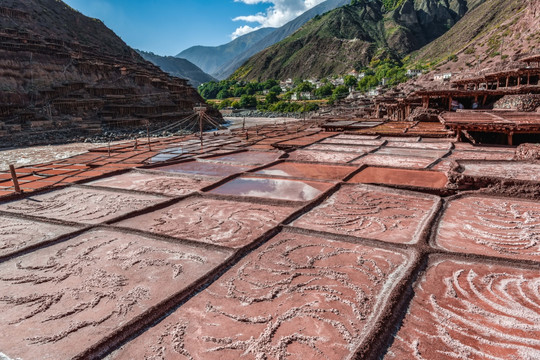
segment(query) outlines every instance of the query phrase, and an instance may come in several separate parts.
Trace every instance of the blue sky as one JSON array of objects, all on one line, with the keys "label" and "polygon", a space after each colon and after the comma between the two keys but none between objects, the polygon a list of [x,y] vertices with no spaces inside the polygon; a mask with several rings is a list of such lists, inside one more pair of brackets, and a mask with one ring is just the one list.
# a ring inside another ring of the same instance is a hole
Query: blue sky
[{"label": "blue sky", "polygon": [[216,46],[229,42],[235,37],[262,27],[279,27],[310,8],[322,2],[324,0],[63,0],[70,6],[88,16],[100,19],[129,45],[135,48],[156,53],[160,55],[174,55],[189,47],[196,45]]}]

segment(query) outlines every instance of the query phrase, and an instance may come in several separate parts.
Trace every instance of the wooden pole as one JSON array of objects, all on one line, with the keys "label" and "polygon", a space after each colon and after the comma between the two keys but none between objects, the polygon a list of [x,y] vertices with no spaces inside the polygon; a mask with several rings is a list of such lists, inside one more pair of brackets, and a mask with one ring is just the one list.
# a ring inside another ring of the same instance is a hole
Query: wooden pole
[{"label": "wooden pole", "polygon": [[150,137],[149,128],[149,120],[147,123],[147,136],[148,146],[150,151],[152,150],[151,147]]},{"label": "wooden pole", "polygon": [[19,193],[21,192],[19,185],[18,180],[14,166],[15,165],[9,165],[9,167],[11,174],[13,184],[16,192]]},{"label": "wooden pole", "polygon": [[200,137],[201,149],[203,146],[203,114],[201,110],[199,113],[199,121]]}]

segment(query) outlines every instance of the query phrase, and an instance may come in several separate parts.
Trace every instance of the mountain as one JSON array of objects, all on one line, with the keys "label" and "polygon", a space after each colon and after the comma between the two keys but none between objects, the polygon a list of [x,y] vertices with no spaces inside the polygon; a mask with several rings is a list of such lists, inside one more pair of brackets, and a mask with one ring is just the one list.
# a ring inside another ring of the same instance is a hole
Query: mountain
[{"label": "mountain", "polygon": [[352,0],[328,0],[307,11],[298,17],[274,31],[229,61],[225,63],[212,74],[219,79],[225,79],[235,72],[247,59],[261,51],[281,41],[293,33],[310,20],[317,16],[344,5],[349,4]]},{"label": "mountain", "polygon": [[0,135],[8,136],[7,140],[1,138],[0,143],[11,142],[18,134],[22,139],[44,136],[65,129],[72,129],[75,134],[84,135],[89,122],[95,125],[106,123],[118,125],[140,124],[147,120],[151,122],[175,121],[193,112],[195,104],[204,102],[195,89],[187,84],[186,80],[172,77],[145,60],[126,44],[100,21],[84,16],[59,0],[1,0],[0,5],[0,110]]},{"label": "mountain", "polygon": [[169,56],[160,56],[153,53],[136,50],[145,60],[149,61],[160,68],[162,70],[173,76],[186,79],[195,87],[197,87],[203,83],[217,80],[210,75],[204,72],[198,67],[189,61],[185,59]]},{"label": "mountain", "polygon": [[540,42],[540,1],[502,0],[489,0],[469,12],[454,26],[449,31],[414,54],[413,57],[416,62],[425,64],[429,63],[436,64],[438,71],[454,72],[473,71],[480,66],[484,68],[493,65],[514,60],[521,55],[536,51]]},{"label": "mountain", "polygon": [[450,29],[469,11],[481,4],[484,0],[354,0],[350,5],[346,5],[320,16],[315,17],[292,35],[252,57],[233,74],[232,78],[246,80],[259,80],[271,78],[281,79],[299,77],[304,78],[315,77],[319,78],[347,73],[353,68],[358,69],[368,65],[375,56],[400,58],[426,45]]},{"label": "mountain", "polygon": [[176,55],[176,57],[186,59],[199,67],[205,72],[212,75],[216,70],[239,54],[243,52],[275,30],[275,28],[263,28],[239,37],[229,43],[219,46],[214,47],[208,46],[195,46],[187,49]]}]

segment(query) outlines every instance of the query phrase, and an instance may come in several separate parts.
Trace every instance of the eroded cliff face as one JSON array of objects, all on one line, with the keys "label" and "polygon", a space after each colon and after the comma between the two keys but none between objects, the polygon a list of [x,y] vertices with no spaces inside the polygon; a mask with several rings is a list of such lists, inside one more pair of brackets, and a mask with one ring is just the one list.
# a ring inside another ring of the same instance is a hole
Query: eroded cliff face
[{"label": "eroded cliff face", "polygon": [[51,132],[67,129],[79,129],[82,135],[99,129],[102,122],[117,123],[142,123],[148,119],[152,122],[176,120],[192,112],[194,105],[203,101],[196,91],[188,85],[186,80],[171,77],[143,59],[100,21],[86,17],[57,0],[3,0],[0,9],[0,136],[9,136],[47,131]]},{"label": "eroded cliff face", "polygon": [[485,0],[407,0],[391,13],[393,22],[394,31],[389,34],[388,41],[389,47],[393,49],[400,55],[407,55],[411,50],[416,50],[441,36],[449,30],[470,10]]}]

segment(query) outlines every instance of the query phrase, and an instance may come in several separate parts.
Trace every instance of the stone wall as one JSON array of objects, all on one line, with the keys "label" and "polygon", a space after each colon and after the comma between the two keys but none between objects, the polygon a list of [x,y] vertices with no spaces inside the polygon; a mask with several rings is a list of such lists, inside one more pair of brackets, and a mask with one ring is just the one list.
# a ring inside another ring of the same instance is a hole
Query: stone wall
[{"label": "stone wall", "polygon": [[536,95],[529,94],[531,95],[507,95],[505,96],[494,104],[494,109],[515,110],[523,112],[532,112],[536,110],[540,105],[540,95],[536,94]]}]

